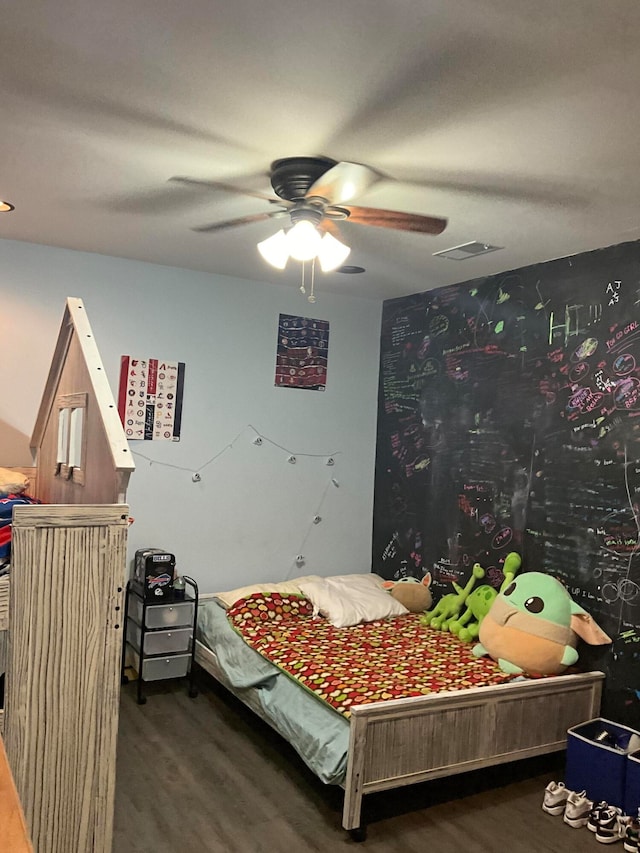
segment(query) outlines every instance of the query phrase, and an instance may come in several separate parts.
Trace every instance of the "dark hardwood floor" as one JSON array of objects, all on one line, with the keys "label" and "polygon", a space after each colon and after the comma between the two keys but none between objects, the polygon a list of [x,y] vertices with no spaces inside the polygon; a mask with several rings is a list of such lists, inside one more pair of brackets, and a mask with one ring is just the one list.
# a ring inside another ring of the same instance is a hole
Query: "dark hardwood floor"
[{"label": "dark hardwood floor", "polygon": [[547,756],[365,797],[364,815],[369,829],[365,844],[356,844],[341,828],[342,790],[321,784],[282,739],[204,672],[198,674],[199,697],[189,700],[185,681],[148,684],[148,704],[137,706],[134,683],[122,690],[117,773],[113,853],[301,853],[307,851],[359,850],[363,853],[494,853],[556,853],[603,849],[587,828],[572,829],[558,817],[551,817],[540,809],[544,788],[550,779],[562,780],[563,756]]}]

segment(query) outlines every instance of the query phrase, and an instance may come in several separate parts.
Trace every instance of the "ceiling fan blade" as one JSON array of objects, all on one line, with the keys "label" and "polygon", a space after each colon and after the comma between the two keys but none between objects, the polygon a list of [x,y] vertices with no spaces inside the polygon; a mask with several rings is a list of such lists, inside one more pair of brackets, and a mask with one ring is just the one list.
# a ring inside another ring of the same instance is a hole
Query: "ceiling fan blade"
[{"label": "ceiling fan blade", "polygon": [[447,219],[397,211],[393,211],[364,207],[360,207],[348,205],[347,208],[350,212],[347,222],[390,229],[423,233],[436,235],[441,233],[447,225]]},{"label": "ceiling fan blade", "polygon": [[335,221],[325,217],[322,221],[319,226],[319,230],[330,233],[333,237],[340,240],[344,242],[344,238],[341,234],[340,230],[336,224]]},{"label": "ceiling fan blade", "polygon": [[306,194],[305,198],[318,197],[325,199],[331,204],[340,204],[345,203],[362,195],[368,188],[381,179],[383,176],[370,167],[360,164],[343,161],[338,163],[326,172],[312,184]]},{"label": "ceiling fan blade", "polygon": [[180,176],[174,176],[168,179],[170,181],[193,186],[197,186],[210,188],[226,192],[234,193],[256,198],[267,201],[271,203],[285,204],[284,199],[277,198],[255,191],[247,189],[231,184],[208,180],[203,180]]},{"label": "ceiling fan blade", "polygon": [[282,216],[287,215],[288,211],[284,210],[253,214],[233,219],[192,228],[193,231],[207,233],[256,222],[263,221]]}]

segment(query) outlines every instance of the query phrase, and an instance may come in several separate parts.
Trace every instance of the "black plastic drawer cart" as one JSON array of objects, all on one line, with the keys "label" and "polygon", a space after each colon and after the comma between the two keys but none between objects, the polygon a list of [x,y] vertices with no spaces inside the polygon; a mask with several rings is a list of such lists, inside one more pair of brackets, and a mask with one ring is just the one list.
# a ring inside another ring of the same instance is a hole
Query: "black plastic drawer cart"
[{"label": "black plastic drawer cart", "polygon": [[189,689],[188,694],[191,699],[196,697],[194,658],[198,603],[198,588],[195,580],[183,575],[185,583],[185,598],[163,599],[159,601],[151,601],[145,598],[142,586],[134,579],[128,581],[126,589],[124,624],[124,634],[121,669],[121,680],[124,685],[129,681],[125,673],[127,646],[132,649],[138,674],[137,687],[137,703],[143,705],[146,701],[143,691],[143,683],[171,678],[188,677]]}]

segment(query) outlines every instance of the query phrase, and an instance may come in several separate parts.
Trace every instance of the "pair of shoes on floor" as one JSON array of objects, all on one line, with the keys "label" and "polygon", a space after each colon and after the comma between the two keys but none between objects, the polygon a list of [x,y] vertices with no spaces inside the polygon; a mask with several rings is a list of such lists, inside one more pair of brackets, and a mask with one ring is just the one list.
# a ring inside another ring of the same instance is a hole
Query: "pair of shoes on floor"
[{"label": "pair of shoes on floor", "polygon": [[640,821],[639,817],[629,817],[625,819],[623,838],[622,836],[624,849],[630,853],[640,853]]},{"label": "pair of shoes on floor", "polygon": [[569,789],[561,782],[550,782],[545,789],[542,807],[546,813],[557,816],[563,813],[563,821],[573,828],[578,828],[586,825],[590,814],[594,806],[593,801],[587,798],[586,791],[576,792]]},{"label": "pair of shoes on floor", "polygon": [[608,844],[622,841],[624,849],[628,853],[640,853],[640,820],[636,817],[631,817],[623,814],[621,809],[603,801],[594,805],[587,822],[588,829],[595,833],[597,842]]}]

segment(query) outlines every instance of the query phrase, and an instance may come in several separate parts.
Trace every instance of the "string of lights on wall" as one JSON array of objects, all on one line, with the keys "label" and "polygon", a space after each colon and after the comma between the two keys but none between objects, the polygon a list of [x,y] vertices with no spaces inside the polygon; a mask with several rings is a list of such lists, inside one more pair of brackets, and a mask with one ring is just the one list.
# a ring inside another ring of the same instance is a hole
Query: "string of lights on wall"
[{"label": "string of lights on wall", "polygon": [[[266,443],[282,451],[285,455],[284,459],[289,464],[296,464],[299,459],[306,458],[325,459],[324,464],[329,467],[335,466],[337,456],[341,455],[342,451],[336,451],[329,454],[325,453],[308,453],[294,452],[260,432],[251,424],[247,424],[231,441],[217,452],[201,466],[194,468],[152,459],[144,454],[132,450],[133,455],[148,462],[149,466],[159,466],[190,473],[192,482],[197,483],[203,481],[202,473],[206,468],[232,449],[248,431],[252,434],[251,444],[256,447],[260,447]],[[287,577],[289,577],[293,568],[300,568],[305,565],[306,560],[303,549],[314,526],[322,522],[321,511],[330,487],[339,488],[340,484],[336,476],[331,476],[325,486],[318,502],[311,521],[303,535],[298,551]]]}]

